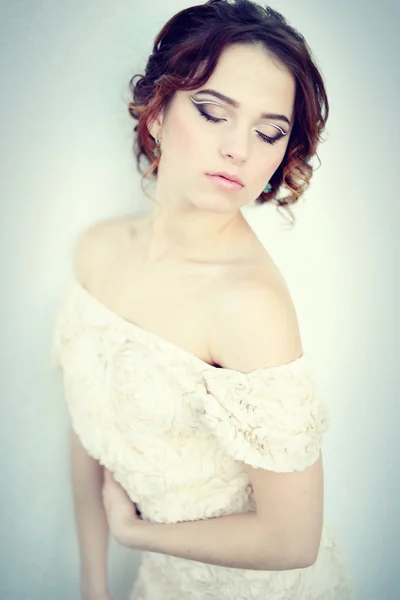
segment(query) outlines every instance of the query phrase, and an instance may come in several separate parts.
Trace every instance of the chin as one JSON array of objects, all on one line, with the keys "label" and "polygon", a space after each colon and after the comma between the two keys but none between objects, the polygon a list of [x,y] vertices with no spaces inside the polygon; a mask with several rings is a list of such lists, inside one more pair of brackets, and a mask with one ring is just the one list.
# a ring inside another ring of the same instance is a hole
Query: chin
[{"label": "chin", "polygon": [[220,214],[228,213],[234,210],[239,210],[240,206],[237,206],[237,202],[235,202],[233,198],[229,198],[228,194],[219,193],[199,192],[191,199],[192,204],[200,210],[214,212]]},{"label": "chin", "polygon": [[226,214],[231,212],[237,208],[232,205],[225,200],[217,199],[213,200],[209,199],[208,201],[201,201],[196,203],[196,207],[200,210],[220,214]]}]

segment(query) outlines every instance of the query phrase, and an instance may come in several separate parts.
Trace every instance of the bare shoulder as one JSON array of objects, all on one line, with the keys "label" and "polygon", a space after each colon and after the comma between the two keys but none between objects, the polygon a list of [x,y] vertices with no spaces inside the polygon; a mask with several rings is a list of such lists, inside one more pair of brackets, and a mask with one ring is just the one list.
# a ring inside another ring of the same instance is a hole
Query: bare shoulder
[{"label": "bare shoulder", "polygon": [[105,266],[113,257],[116,251],[124,241],[129,239],[133,235],[140,223],[143,217],[141,215],[109,219],[97,222],[91,225],[79,234],[75,244],[73,261],[75,276],[82,284],[85,284],[89,275],[97,265]]},{"label": "bare shoulder", "polygon": [[302,353],[302,347],[299,326],[295,306],[288,286],[278,267],[266,257],[265,260],[257,261],[251,268],[232,270],[219,287],[215,295],[209,320],[210,326],[210,353],[214,361],[224,367],[246,372],[256,369],[284,364],[299,357]]}]

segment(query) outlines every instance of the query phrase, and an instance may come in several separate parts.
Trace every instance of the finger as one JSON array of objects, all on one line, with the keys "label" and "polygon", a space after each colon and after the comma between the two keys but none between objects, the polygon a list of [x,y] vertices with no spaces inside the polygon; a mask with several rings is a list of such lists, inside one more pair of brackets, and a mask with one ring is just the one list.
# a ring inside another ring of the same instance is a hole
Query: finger
[{"label": "finger", "polygon": [[105,467],[104,468],[104,479],[108,481],[113,479],[113,475],[111,471]]},{"label": "finger", "polygon": [[111,501],[120,503],[131,504],[131,501],[127,493],[121,485],[112,478],[105,482],[103,488],[103,495],[106,495]]},{"label": "finger", "polygon": [[114,481],[114,483],[106,483],[103,487],[103,502],[108,512],[117,511],[122,515],[128,516],[131,518],[137,518],[136,510],[136,506],[122,486]]}]

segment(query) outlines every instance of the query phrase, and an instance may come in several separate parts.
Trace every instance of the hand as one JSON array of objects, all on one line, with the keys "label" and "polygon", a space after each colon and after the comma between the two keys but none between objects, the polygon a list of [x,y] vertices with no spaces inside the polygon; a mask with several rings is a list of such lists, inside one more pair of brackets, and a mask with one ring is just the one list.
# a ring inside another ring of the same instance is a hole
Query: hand
[{"label": "hand", "polygon": [[104,483],[102,492],[104,505],[109,528],[115,539],[123,545],[132,548],[140,548],[139,541],[140,537],[139,535],[146,523],[138,515],[135,503],[131,500],[126,492],[120,484],[116,482],[112,474],[108,469],[104,468]]}]

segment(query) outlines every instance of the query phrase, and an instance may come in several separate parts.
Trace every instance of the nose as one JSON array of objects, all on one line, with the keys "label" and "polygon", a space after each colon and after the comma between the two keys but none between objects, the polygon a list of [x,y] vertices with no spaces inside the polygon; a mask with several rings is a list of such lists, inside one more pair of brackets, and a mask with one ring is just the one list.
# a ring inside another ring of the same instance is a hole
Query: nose
[{"label": "nose", "polygon": [[247,160],[250,150],[250,138],[249,133],[243,130],[241,132],[237,127],[235,130],[225,135],[220,144],[220,151],[222,156],[230,158],[235,163],[239,164],[244,162]]}]

